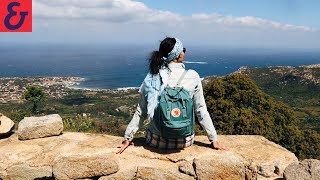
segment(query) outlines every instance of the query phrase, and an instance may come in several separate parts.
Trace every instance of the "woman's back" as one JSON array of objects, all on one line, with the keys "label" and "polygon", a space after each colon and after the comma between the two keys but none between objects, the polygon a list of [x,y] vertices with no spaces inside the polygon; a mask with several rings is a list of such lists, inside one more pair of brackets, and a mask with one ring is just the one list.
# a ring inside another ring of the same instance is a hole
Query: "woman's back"
[{"label": "woman's back", "polygon": [[[190,97],[192,98],[199,83],[199,82],[201,83],[200,77],[199,76],[197,72],[193,70],[188,70],[187,74],[185,76],[181,82],[181,84],[180,85],[187,90],[188,90]],[[182,63],[172,63],[168,65],[168,67],[171,71],[170,76],[169,74],[168,84],[170,87],[174,87],[177,83],[179,79],[185,70],[185,65]]]},{"label": "woman's back", "polygon": [[[146,143],[152,146],[169,149],[174,148],[183,148],[192,145],[194,140],[194,132],[190,131],[179,136],[179,137],[174,133],[167,138],[164,134],[172,131],[169,129],[157,127],[156,121],[162,122],[160,118],[153,118],[154,112],[158,105],[158,98],[165,89],[166,86],[175,87],[182,76],[183,78],[179,85],[187,90],[192,101],[191,104],[192,110],[190,111],[197,116],[200,124],[206,132],[209,140],[212,144],[212,148],[223,149],[227,149],[219,144],[217,140],[217,134],[206,106],[200,77],[196,71],[192,70],[188,70],[184,77],[181,75],[186,71],[183,62],[186,50],[179,39],[169,37],[160,42],[159,51],[152,52],[149,64],[149,72],[142,85],[140,90],[140,99],[135,113],[126,130],[123,144],[118,152],[118,153],[122,153],[132,142],[134,135],[143,124],[144,120],[148,117],[151,121],[148,128],[146,136]],[[176,107],[166,106],[166,112],[174,112],[175,117],[179,117],[175,114],[180,114]],[[186,108],[182,108],[183,110],[184,113]]]}]

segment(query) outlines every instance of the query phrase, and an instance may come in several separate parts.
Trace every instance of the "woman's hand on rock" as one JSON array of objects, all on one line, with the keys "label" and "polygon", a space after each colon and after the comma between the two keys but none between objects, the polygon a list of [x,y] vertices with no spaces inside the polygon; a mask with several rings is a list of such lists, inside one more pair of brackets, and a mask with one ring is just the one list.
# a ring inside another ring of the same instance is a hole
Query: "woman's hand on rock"
[{"label": "woman's hand on rock", "polygon": [[217,141],[214,142],[212,142],[210,146],[214,149],[220,150],[224,150],[228,151],[230,149],[226,147]]},{"label": "woman's hand on rock", "polygon": [[133,145],[135,144],[131,141],[125,140],[121,143],[123,144],[118,145],[117,148],[120,148],[118,152],[115,154],[121,154],[128,146]]}]

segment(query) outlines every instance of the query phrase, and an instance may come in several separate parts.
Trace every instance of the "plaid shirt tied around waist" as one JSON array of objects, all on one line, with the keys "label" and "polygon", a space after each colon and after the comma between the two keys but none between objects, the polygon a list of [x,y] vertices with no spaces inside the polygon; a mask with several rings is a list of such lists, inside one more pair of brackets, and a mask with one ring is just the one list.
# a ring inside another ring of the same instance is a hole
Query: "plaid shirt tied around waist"
[{"label": "plaid shirt tied around waist", "polygon": [[180,149],[185,148],[190,146],[194,143],[194,139],[195,135],[188,136],[184,138],[181,138],[167,139],[153,133],[148,129],[146,135],[146,144],[153,147],[160,149]]}]

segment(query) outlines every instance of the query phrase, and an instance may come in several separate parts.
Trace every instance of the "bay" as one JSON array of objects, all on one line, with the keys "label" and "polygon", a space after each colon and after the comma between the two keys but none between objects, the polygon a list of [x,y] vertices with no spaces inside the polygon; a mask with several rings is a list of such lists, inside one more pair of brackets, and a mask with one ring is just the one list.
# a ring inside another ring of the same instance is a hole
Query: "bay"
[{"label": "bay", "polygon": [[[12,44],[10,45],[0,45],[0,77],[16,77],[39,76],[73,76],[85,78],[85,81],[81,81],[77,88],[97,89],[112,89],[128,87],[139,87],[145,76],[148,71],[148,59],[149,55],[153,50],[157,50],[157,45],[127,45],[119,44],[115,45],[107,44],[22,44],[16,45]],[[225,75],[234,72],[242,66],[258,67],[275,66],[294,66],[316,64],[320,64],[320,51],[316,49],[288,49],[266,48],[243,48],[186,46],[187,50],[184,63],[187,69],[194,69],[199,73],[200,77]]]}]

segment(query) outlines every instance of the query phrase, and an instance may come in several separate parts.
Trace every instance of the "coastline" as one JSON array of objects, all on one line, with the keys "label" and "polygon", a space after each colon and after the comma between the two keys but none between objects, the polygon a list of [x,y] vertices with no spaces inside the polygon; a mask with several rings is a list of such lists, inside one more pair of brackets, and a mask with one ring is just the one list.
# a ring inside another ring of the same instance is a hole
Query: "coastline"
[{"label": "coastline", "polygon": [[[43,86],[60,85],[65,86],[63,87],[75,90],[92,91],[119,91],[136,90],[140,88],[141,87],[128,86],[130,87],[122,87],[111,89],[113,88],[89,88],[81,85],[81,84],[86,81],[90,79],[89,78],[70,76],[65,77],[61,76],[29,76],[25,77],[0,77],[0,80],[24,80],[28,81],[33,82],[32,84]],[[307,65],[293,66],[291,67],[295,67],[316,68],[320,68],[320,64],[310,64],[312,65]],[[241,72],[247,68],[247,66],[241,66],[239,69],[232,73],[237,73]],[[210,77],[217,76],[215,75],[211,75],[213,76],[209,76],[201,77],[201,81],[203,81]],[[287,66],[271,66],[274,67],[289,67]]]},{"label": "coastline", "polygon": [[67,88],[75,90],[92,91],[100,92],[109,91],[119,91],[136,90],[140,88],[141,87],[122,87],[113,89],[109,88],[89,88],[82,86],[81,87],[81,82],[83,82],[89,79],[87,78],[80,78],[80,80],[78,80],[74,81],[73,85],[67,86]]},{"label": "coastline", "polygon": [[89,88],[78,86],[71,86],[67,88],[76,90],[91,91],[101,91],[99,92],[108,91],[120,91],[135,90],[139,89],[141,87],[125,87],[113,89],[109,88],[110,89],[106,88]]}]

